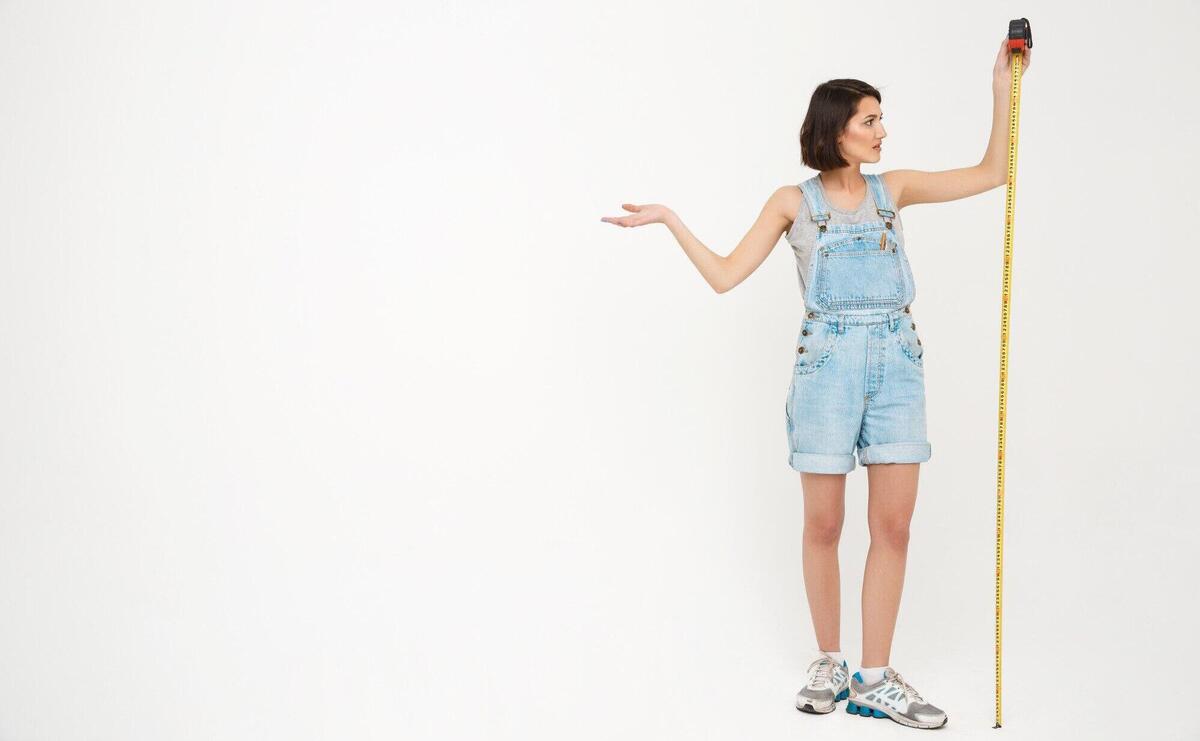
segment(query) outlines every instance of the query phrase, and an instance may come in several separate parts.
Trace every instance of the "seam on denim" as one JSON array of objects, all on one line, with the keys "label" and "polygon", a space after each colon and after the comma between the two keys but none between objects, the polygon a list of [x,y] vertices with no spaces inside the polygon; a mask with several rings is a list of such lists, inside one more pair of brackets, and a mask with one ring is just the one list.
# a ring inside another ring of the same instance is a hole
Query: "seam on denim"
[{"label": "seam on denim", "polygon": [[923,368],[923,359],[919,356],[914,356],[910,351],[904,336],[904,330],[901,325],[896,332],[897,340],[903,353],[916,367]]}]

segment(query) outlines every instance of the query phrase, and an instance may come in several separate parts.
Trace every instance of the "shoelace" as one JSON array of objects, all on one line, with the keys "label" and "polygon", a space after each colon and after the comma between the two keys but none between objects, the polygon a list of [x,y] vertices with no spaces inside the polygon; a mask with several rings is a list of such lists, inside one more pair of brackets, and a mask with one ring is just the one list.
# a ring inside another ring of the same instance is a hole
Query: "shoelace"
[{"label": "shoelace", "polygon": [[833,660],[826,657],[822,657],[815,660],[809,667],[809,671],[813,671],[813,665],[817,666],[815,674],[810,682],[809,686],[814,689],[819,689],[831,682],[831,676],[834,666]]},{"label": "shoelace", "polygon": [[891,675],[891,680],[900,686],[906,698],[923,704],[924,700],[917,690],[909,684],[897,673],[893,671]]}]

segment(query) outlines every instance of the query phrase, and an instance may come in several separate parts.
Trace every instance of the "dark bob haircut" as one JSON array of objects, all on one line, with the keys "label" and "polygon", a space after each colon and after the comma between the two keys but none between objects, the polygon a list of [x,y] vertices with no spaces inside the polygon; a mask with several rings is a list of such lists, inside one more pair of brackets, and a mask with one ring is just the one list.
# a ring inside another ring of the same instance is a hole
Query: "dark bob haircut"
[{"label": "dark bob haircut", "polygon": [[869,94],[882,104],[881,94],[875,87],[856,79],[833,79],[818,85],[812,95],[806,115],[799,134],[802,161],[807,167],[820,171],[827,171],[849,165],[838,151],[837,139],[857,109],[860,100]]}]

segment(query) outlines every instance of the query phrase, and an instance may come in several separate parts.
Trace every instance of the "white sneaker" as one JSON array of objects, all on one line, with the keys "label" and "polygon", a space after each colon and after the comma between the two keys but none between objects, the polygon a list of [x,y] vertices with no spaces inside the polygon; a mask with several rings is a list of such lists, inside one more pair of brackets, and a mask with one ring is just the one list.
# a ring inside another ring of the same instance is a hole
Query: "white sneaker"
[{"label": "white sneaker", "polygon": [[832,712],[836,707],[836,702],[845,699],[849,696],[848,667],[845,660],[839,665],[830,657],[822,652],[808,667],[809,680],[807,685],[797,693],[796,702],[797,709],[806,712],[820,714]]},{"label": "white sneaker", "polygon": [[908,727],[929,729],[941,727],[948,722],[948,717],[942,710],[926,702],[920,694],[890,667],[886,667],[884,677],[874,684],[866,685],[860,673],[855,671],[850,682],[850,697],[846,712],[866,717],[889,718]]}]

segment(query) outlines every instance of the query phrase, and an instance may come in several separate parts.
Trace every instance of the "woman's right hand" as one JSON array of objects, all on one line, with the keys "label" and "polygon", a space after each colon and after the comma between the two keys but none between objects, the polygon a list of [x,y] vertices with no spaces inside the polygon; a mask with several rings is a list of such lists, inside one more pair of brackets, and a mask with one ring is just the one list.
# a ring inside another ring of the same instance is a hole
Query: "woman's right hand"
[{"label": "woman's right hand", "polygon": [[637,204],[625,203],[621,206],[626,210],[634,213],[630,215],[615,217],[602,217],[601,221],[625,227],[637,226],[654,223],[666,223],[667,219],[675,215],[670,208],[660,204]]}]

